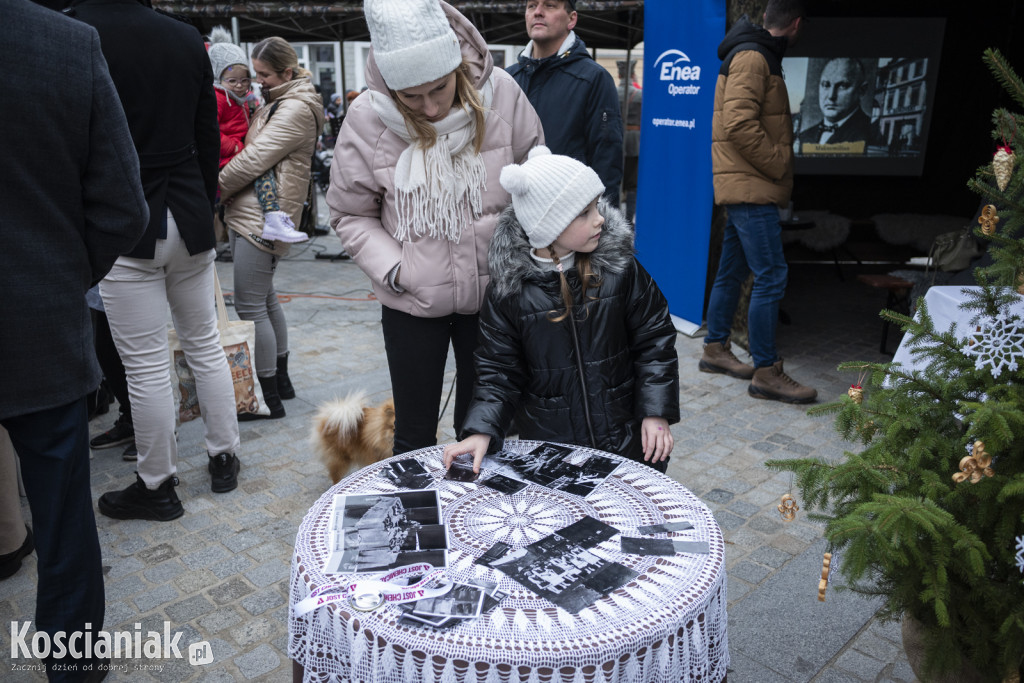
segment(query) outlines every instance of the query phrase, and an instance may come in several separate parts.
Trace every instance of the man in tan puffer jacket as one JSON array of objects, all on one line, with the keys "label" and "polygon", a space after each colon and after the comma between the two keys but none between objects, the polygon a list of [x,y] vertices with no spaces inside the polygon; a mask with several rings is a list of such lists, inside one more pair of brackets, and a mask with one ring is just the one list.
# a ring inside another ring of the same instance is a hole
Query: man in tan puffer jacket
[{"label": "man in tan puffer jacket", "polygon": [[[708,333],[699,370],[752,380],[747,390],[752,397],[794,403],[808,403],[816,398],[816,390],[799,384],[786,375],[776,350],[775,337],[779,306],[787,281],[787,267],[782,249],[778,207],[788,204],[793,186],[793,134],[787,89],[782,76],[781,59],[789,44],[794,43],[800,34],[804,13],[803,0],[768,0],[762,29],[743,17],[730,29],[717,51],[723,62],[717,81],[712,126],[712,152],[715,203],[726,207],[727,217],[720,263],[708,305],[707,320]],[[748,315],[749,344],[754,367],[743,363],[730,351],[729,334],[741,287],[751,270],[755,274]]]}]

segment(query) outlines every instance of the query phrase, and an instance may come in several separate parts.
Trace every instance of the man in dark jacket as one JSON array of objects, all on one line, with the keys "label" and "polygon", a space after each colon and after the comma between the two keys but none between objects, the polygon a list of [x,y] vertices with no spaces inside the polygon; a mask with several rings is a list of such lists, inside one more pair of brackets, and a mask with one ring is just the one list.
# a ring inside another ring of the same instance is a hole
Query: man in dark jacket
[{"label": "man in dark jacket", "polygon": [[215,241],[212,211],[217,188],[220,141],[212,69],[201,35],[193,27],[132,0],[78,0],[65,12],[98,29],[112,78],[120,96],[139,157],[142,183],[150,210],[150,224],[136,249],[120,258],[99,286],[113,337],[127,373],[138,457],[136,481],[124,490],[105,493],[99,500],[99,511],[112,518],[170,521],[185,512],[175,491],[177,455],[166,326],[168,306],[194,381],[202,412],[213,492],[227,492],[237,487],[239,437],[233,381],[221,344],[213,305]]},{"label": "man in dark jacket", "polygon": [[[106,274],[119,254],[130,250],[142,235],[148,216],[132,140],[94,30],[26,0],[6,0],[0,30],[0,42],[17,57],[6,64],[5,84],[12,94],[0,110],[0,144],[5,162],[0,194],[4,217],[0,227],[4,248],[0,250],[0,352],[0,423],[8,432],[19,458],[31,510],[38,564],[38,588],[35,621],[27,631],[68,637],[102,629],[105,603],[100,549],[91,499],[86,394],[98,387],[101,377],[94,350],[86,290]],[[73,654],[60,661],[60,670],[48,669],[49,680],[99,680],[103,674],[90,654],[78,662]],[[11,649],[27,657],[22,649],[19,628]],[[67,100],[54,107],[54,92]]]},{"label": "man in dark jacket", "polygon": [[528,0],[525,13],[527,32],[531,40],[514,64],[507,69],[527,95],[542,121],[546,143],[553,153],[570,156],[593,168],[598,174],[606,188],[605,198],[617,209],[623,172],[623,133],[618,94],[612,75],[593,60],[584,43],[573,31],[578,19],[574,0]]},{"label": "man in dark jacket", "polygon": [[[720,262],[708,304],[707,319],[708,331],[699,370],[752,380],[747,392],[753,397],[795,403],[814,401],[817,392],[788,378],[776,350],[775,337],[779,306],[785,291],[788,269],[782,249],[778,207],[789,203],[792,188],[793,166],[793,133],[787,90],[782,76],[781,59],[788,45],[798,38],[803,20],[803,0],[768,0],[762,29],[743,17],[730,29],[717,51],[723,61],[716,86],[712,126],[712,154],[715,203],[726,207],[727,219]],[[749,345],[754,367],[741,362],[730,351],[729,335],[742,284],[752,270],[755,275],[748,316]]]}]

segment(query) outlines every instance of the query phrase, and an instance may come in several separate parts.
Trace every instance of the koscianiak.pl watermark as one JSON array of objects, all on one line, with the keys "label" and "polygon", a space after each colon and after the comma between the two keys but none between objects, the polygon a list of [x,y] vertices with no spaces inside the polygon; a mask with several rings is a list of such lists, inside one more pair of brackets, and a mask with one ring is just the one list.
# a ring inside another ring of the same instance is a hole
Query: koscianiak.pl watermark
[{"label": "koscianiak.pl watermark", "polygon": [[185,659],[194,666],[210,664],[214,659],[210,643],[206,641],[191,643],[186,647],[180,643],[182,632],[172,633],[170,623],[165,621],[162,632],[143,631],[141,623],[134,623],[134,631],[92,631],[92,625],[87,623],[84,631],[58,632],[51,634],[32,630],[32,621],[12,621],[10,629],[10,648],[11,666],[13,671],[44,670],[43,659],[51,670],[75,666],[83,659],[104,660],[100,667],[124,672],[141,670],[162,671],[164,660]]}]

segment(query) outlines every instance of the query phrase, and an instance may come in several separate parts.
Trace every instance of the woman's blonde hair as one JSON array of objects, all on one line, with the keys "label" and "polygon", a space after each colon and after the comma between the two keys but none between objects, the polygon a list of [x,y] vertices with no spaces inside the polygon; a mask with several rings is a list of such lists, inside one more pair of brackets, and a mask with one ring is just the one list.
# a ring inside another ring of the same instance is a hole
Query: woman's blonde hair
[{"label": "woman's blonde hair", "polygon": [[313,76],[310,72],[299,65],[297,53],[287,41],[277,36],[272,36],[257,43],[253,48],[251,54],[251,59],[265,62],[276,74],[281,74],[288,69],[292,69],[293,78]]},{"label": "woman's blonde hair", "polygon": [[[581,294],[585,299],[596,300],[596,296],[587,297],[587,289],[599,287],[600,282],[593,270],[591,262],[591,254],[577,252],[575,256],[575,266],[580,276],[582,284]],[[556,310],[549,311],[547,317],[552,322],[560,322],[567,317],[574,303],[573,297],[566,276],[561,267],[559,267],[560,287],[562,299],[566,309],[560,313]],[[560,261],[552,246],[548,246],[548,252],[556,266],[560,266]],[[589,313],[589,308],[584,307],[581,319],[586,319]]]},{"label": "woman's blonde hair", "polygon": [[[475,125],[474,152],[479,154],[482,147],[485,130],[484,125],[486,112],[479,92],[471,80],[468,62],[464,62],[455,70],[456,88],[453,105],[467,110],[474,118]],[[401,99],[393,89],[389,91],[406,124],[407,129],[415,142],[423,149],[432,147],[436,142],[436,132],[433,126],[421,115],[410,109]]]}]

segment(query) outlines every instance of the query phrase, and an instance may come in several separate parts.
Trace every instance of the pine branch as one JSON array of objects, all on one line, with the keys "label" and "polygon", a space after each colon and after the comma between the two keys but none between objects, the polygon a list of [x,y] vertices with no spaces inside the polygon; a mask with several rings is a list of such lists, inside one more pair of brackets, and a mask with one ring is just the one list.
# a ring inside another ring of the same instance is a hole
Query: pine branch
[{"label": "pine branch", "polygon": [[998,49],[989,48],[984,51],[984,60],[997,80],[1018,104],[1024,107],[1024,83],[1008,63]]}]

